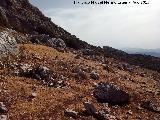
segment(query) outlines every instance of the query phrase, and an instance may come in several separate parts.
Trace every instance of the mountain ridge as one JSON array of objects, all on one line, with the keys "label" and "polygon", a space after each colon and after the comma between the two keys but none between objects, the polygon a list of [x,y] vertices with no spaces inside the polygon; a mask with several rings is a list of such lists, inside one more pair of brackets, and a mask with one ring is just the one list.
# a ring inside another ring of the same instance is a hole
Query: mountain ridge
[{"label": "mountain ridge", "polygon": [[127,52],[127,53],[134,54],[142,54],[149,55],[157,57],[160,57],[160,48],[154,49],[148,49],[134,48],[120,48],[123,50]]}]

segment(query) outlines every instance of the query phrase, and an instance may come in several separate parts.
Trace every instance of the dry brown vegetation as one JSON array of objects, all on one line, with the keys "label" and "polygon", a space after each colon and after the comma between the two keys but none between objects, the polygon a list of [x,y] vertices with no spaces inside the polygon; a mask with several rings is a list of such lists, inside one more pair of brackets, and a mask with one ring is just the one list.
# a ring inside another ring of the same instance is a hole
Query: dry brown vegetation
[{"label": "dry brown vegetation", "polygon": [[[120,70],[115,66],[120,62],[110,58],[107,59],[110,64],[111,72],[104,70],[101,62],[90,59],[85,59],[85,57],[81,57],[75,60],[76,54],[68,50],[67,51],[59,52],[58,50],[46,46],[29,44],[19,44],[20,50],[21,54],[12,61],[19,63],[25,63],[37,65],[41,65],[46,66],[51,69],[57,74],[65,76],[66,87],[60,88],[48,87],[42,84],[37,80],[23,77],[19,77],[13,74],[13,69],[4,68],[2,67],[0,71],[1,76],[0,77],[0,101],[4,102],[9,111],[8,111],[7,115],[10,120],[63,120],[74,119],[65,116],[64,113],[65,109],[69,108],[77,111],[81,111],[84,109],[83,102],[90,101],[95,105],[98,110],[103,109],[104,105],[103,103],[98,103],[96,99],[92,95],[95,83],[99,83],[101,81],[113,82],[131,95],[131,99],[130,103],[124,106],[114,106],[108,105],[111,110],[110,114],[113,115],[122,120],[137,120],[141,118],[143,120],[154,120],[154,117],[159,114],[140,108],[141,102],[145,100],[151,100],[160,103],[160,83],[153,78],[152,75],[153,73],[160,74],[150,70],[140,68],[133,66],[136,69],[132,73],[128,71],[124,70]],[[78,79],[75,77],[75,73],[72,72],[75,68],[80,66],[87,69],[88,71],[86,79]],[[100,75],[100,80],[92,80],[89,76],[89,72],[92,70],[96,70]],[[79,116],[77,119],[82,120],[94,120],[92,116],[86,117]],[[37,93],[36,97],[32,99],[30,97],[33,92]],[[127,114],[128,110],[132,110],[132,114]],[[142,73],[145,72],[145,76],[141,76],[140,73]]]}]

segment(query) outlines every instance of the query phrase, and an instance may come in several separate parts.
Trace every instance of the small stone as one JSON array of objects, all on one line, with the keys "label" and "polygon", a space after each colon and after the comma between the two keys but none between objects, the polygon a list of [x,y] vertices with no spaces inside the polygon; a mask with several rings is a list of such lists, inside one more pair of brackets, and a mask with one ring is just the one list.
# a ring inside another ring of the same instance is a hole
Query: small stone
[{"label": "small stone", "polygon": [[7,113],[8,111],[8,110],[2,101],[1,103],[0,101],[0,113]]},{"label": "small stone", "polygon": [[103,111],[98,111],[100,112],[96,112],[96,113],[93,117],[97,119],[98,120],[118,120],[117,117],[109,114],[107,114]]},{"label": "small stone", "polygon": [[97,111],[95,107],[92,103],[88,102],[86,102],[85,101],[84,106],[86,110],[87,114],[92,115],[96,113]]},{"label": "small stone", "polygon": [[7,120],[7,115],[0,115],[0,120]]},{"label": "small stone", "polygon": [[98,120],[108,120],[106,118],[106,114],[102,111],[98,111],[100,112],[96,112],[93,117],[97,119]]},{"label": "small stone", "polygon": [[110,71],[110,67],[106,64],[101,65],[103,66],[103,69],[109,72]]},{"label": "small stone", "polygon": [[139,74],[141,77],[145,77],[145,73],[141,73]]},{"label": "small stone", "polygon": [[142,107],[148,110],[155,112],[160,113],[160,107],[152,102],[153,101],[146,101],[142,103],[141,106]]},{"label": "small stone", "polygon": [[127,113],[127,114],[132,115],[133,113],[130,109]]},{"label": "small stone", "polygon": [[34,54],[34,58],[40,60],[42,59],[40,55],[36,54]]},{"label": "small stone", "polygon": [[103,109],[105,112],[105,113],[109,114],[111,111],[110,107],[109,109],[108,103],[104,103],[103,106],[104,106]]},{"label": "small stone", "polygon": [[153,120],[160,120],[160,115],[155,115]]},{"label": "small stone", "polygon": [[160,95],[160,90],[157,90],[155,93],[155,95]]},{"label": "small stone", "polygon": [[34,92],[30,95],[29,95],[28,99],[31,100],[33,100],[37,95],[38,94]]},{"label": "small stone", "polygon": [[142,110],[143,108],[139,105],[135,108],[138,110]]},{"label": "small stone", "polygon": [[31,69],[31,65],[27,64],[20,64],[20,69],[23,73],[27,72]]},{"label": "small stone", "polygon": [[77,77],[79,79],[86,79],[87,77],[86,72],[81,69],[80,68],[77,72],[76,78]]},{"label": "small stone", "polygon": [[118,120],[117,117],[109,114],[106,115],[106,120]]},{"label": "small stone", "polygon": [[93,71],[92,71],[90,75],[91,78],[95,80],[99,80],[99,74],[97,72]]},{"label": "small stone", "polygon": [[93,87],[97,87],[99,85],[95,82],[93,82]]},{"label": "small stone", "polygon": [[76,59],[80,59],[80,55],[76,55],[75,58]]},{"label": "small stone", "polygon": [[37,95],[37,93],[33,92],[32,95],[34,97],[38,96]]},{"label": "small stone", "polygon": [[77,118],[78,112],[74,111],[70,109],[66,109],[64,113],[65,113],[66,116],[74,118]]},{"label": "small stone", "polygon": [[137,120],[141,120],[142,119],[141,116],[136,116],[136,118]]},{"label": "small stone", "polygon": [[1,62],[3,61],[0,61],[0,70],[2,67],[3,69],[5,65]]}]

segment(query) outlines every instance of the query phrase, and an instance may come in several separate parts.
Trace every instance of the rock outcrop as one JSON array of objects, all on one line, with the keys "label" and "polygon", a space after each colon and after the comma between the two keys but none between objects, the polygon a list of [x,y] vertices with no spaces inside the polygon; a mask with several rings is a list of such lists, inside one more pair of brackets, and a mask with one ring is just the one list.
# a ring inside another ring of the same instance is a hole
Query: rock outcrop
[{"label": "rock outcrop", "polygon": [[41,43],[46,45],[50,47],[55,47],[53,48],[57,47],[62,48],[66,48],[66,44],[65,44],[64,40],[63,40],[60,38],[52,38],[48,35],[42,34],[44,35],[33,35],[32,37],[32,34],[29,38],[32,43]]},{"label": "rock outcrop", "polygon": [[8,31],[3,31],[1,32],[0,33],[0,57],[2,57],[6,56],[6,55],[11,53],[12,54],[17,54],[18,52],[18,48],[16,40]]},{"label": "rock outcrop", "polygon": [[52,22],[50,18],[44,16],[39,10],[39,9],[30,4],[28,0],[1,0],[0,5],[0,24],[7,27],[13,28],[14,30],[26,33],[35,34],[43,34],[48,35],[53,38],[59,38],[63,39],[68,47],[71,47],[77,49],[81,48],[85,48],[88,44],[87,43],[80,40],[73,35],[66,31],[62,28]]}]

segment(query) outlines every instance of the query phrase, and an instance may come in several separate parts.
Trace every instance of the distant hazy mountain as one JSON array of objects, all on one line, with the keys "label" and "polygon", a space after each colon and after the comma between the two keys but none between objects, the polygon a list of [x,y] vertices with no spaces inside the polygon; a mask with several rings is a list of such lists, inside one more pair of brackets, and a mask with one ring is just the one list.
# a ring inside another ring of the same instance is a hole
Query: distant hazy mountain
[{"label": "distant hazy mountain", "polygon": [[142,54],[149,55],[157,57],[160,57],[160,48],[156,49],[147,49],[135,48],[131,48],[127,47],[129,48],[124,48],[120,49],[130,54]]}]

